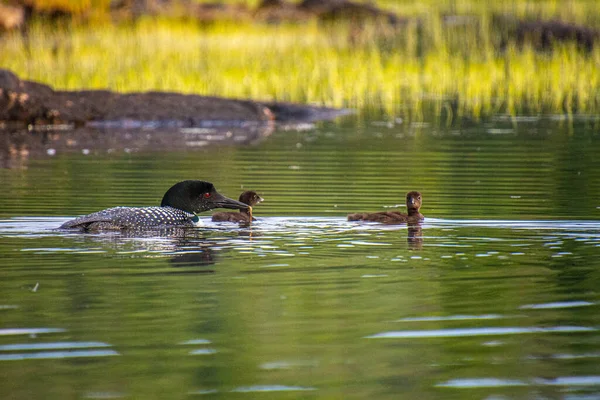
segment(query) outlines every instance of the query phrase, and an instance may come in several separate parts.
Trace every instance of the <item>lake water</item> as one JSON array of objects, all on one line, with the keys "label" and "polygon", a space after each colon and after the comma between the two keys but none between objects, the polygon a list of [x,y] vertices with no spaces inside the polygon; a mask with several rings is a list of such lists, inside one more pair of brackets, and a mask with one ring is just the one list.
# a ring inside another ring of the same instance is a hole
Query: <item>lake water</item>
[{"label": "lake water", "polygon": [[[53,141],[61,133],[45,134],[37,154],[15,145],[2,162],[0,215],[0,399],[210,398],[505,399],[591,399],[600,397],[600,143],[598,119],[547,117],[499,118],[458,128],[438,128],[436,124],[343,120],[300,131],[282,129],[243,145],[138,148],[111,143],[54,148]],[[75,234],[51,230],[71,217],[118,205],[157,205],[167,187],[186,178],[212,181],[219,191],[235,199],[244,188],[258,191],[266,201],[253,209],[258,221],[250,227],[213,223],[204,215],[204,227],[175,235]],[[400,226],[346,222],[347,212],[402,209],[406,191],[422,191],[425,221],[417,233]],[[148,135],[174,135],[179,133],[148,131]]]}]

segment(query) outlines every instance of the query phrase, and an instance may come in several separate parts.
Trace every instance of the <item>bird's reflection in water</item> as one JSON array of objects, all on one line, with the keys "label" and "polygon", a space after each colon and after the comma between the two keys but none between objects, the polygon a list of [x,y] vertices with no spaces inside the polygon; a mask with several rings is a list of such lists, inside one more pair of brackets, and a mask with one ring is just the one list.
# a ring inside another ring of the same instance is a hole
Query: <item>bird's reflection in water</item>
[{"label": "bird's reflection in water", "polygon": [[201,249],[188,250],[174,253],[169,261],[172,266],[178,268],[189,268],[204,267],[199,270],[194,270],[195,273],[215,273],[214,269],[206,269],[205,267],[216,263],[216,258],[214,253],[212,250],[210,245],[203,245]]},{"label": "bird's reflection in water", "polygon": [[[103,249],[114,251],[118,254],[127,254],[132,257],[149,258],[168,258],[170,266],[181,268],[188,268],[187,273],[214,273],[213,269],[205,268],[216,263],[216,253],[214,249],[223,245],[223,243],[207,237],[206,232],[191,228],[165,228],[151,231],[130,231],[108,232],[78,235],[73,236],[76,242],[86,248],[97,248],[99,243]],[[183,272],[179,269],[178,273]]]},{"label": "bird's reflection in water", "polygon": [[239,238],[240,237],[245,237],[252,241],[253,236],[254,237],[259,236],[261,235],[257,232],[253,232],[251,223],[244,222],[239,224],[239,227],[242,228],[238,233]]},{"label": "bird's reflection in water", "polygon": [[177,268],[183,268],[190,269],[186,272],[195,273],[213,273],[216,271],[205,267],[215,264],[217,259],[216,254],[213,248],[219,245],[216,241],[207,239],[202,232],[194,229],[189,229],[173,228],[166,232],[160,232],[167,235],[170,239],[167,245],[162,248],[165,256],[170,256],[169,261],[170,265]]},{"label": "bird's reflection in water", "polygon": [[[175,267],[196,267],[216,264],[217,260],[216,254],[212,247],[223,246],[223,243],[218,243],[214,241],[210,241],[203,237],[195,237],[191,239],[184,236],[178,238],[177,242],[173,250],[173,256],[169,262]],[[250,241],[255,237],[262,236],[258,231],[252,231],[252,222],[242,222],[237,226],[241,229],[237,232],[239,237],[246,238]],[[207,269],[196,272],[212,273],[216,271]]]},{"label": "bird's reflection in water", "polygon": [[421,223],[415,224],[408,224],[408,234],[407,238],[408,248],[411,250],[421,250],[423,245],[422,228]]}]

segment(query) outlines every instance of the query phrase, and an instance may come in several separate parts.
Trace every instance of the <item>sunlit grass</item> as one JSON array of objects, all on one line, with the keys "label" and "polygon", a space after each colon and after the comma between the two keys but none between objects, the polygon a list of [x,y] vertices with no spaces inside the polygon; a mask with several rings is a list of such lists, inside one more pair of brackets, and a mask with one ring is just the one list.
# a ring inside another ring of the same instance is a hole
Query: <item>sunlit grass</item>
[{"label": "sunlit grass", "polygon": [[467,116],[476,118],[495,113],[545,112],[558,113],[596,113],[600,111],[600,51],[586,52],[571,44],[560,45],[551,52],[536,52],[533,48],[510,45],[500,52],[486,23],[470,27],[448,28],[435,15],[423,21],[423,29],[414,25],[392,32],[372,26],[357,33],[346,25],[324,27],[314,23],[299,25],[263,25],[222,23],[204,26],[192,22],[144,20],[125,26],[102,25],[52,29],[44,25],[34,24],[31,29],[28,50],[21,36],[15,33],[3,37],[0,67],[12,70],[23,78],[47,83],[57,89],[93,89],[106,88],[123,92],[157,90],[265,100],[289,101],[355,108],[364,113],[383,111],[390,116],[418,116],[424,100],[432,101],[455,117]]}]

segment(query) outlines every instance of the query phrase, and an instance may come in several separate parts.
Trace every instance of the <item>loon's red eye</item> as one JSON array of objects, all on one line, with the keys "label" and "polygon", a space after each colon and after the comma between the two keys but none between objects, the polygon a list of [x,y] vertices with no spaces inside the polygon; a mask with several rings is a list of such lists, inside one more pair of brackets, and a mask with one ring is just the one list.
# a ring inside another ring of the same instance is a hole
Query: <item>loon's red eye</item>
[{"label": "loon's red eye", "polygon": [[205,193],[204,194],[204,198],[209,198],[211,197],[211,193],[209,192]]}]

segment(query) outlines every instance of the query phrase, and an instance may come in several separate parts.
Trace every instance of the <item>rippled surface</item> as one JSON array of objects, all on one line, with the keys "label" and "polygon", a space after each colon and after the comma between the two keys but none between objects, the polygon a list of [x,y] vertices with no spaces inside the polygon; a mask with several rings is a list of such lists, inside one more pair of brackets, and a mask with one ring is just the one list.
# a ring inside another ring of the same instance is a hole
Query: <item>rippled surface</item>
[{"label": "rippled surface", "polygon": [[[9,398],[308,398],[555,398],[586,399],[600,397],[600,195],[600,169],[596,160],[600,149],[594,128],[577,123],[570,133],[557,122],[533,118],[508,128],[504,120],[458,131],[380,123],[323,125],[306,132],[281,131],[253,146],[170,152],[107,150],[61,153],[26,161],[22,168],[0,170],[4,193],[0,198],[0,398]],[[204,228],[148,234],[77,234],[52,230],[71,217],[116,205],[155,205],[172,182],[190,178],[211,180],[221,192],[233,197],[244,187],[257,190],[266,200],[254,209],[258,221],[251,227],[213,223],[204,215]],[[396,208],[407,190],[423,191],[425,221],[419,232],[400,226],[346,222],[346,212]]]}]

